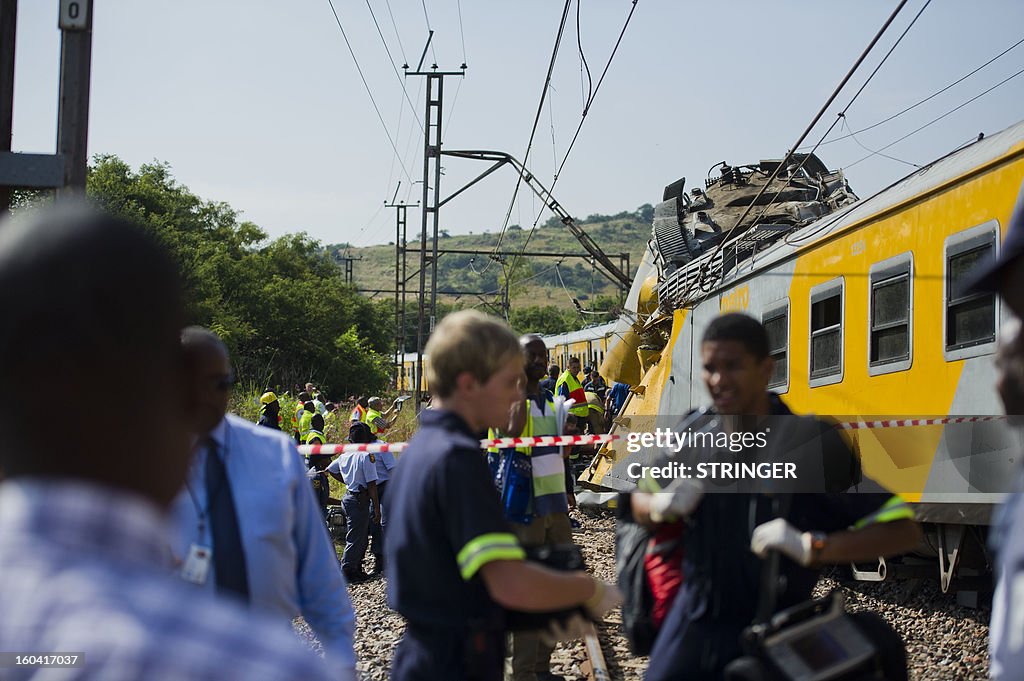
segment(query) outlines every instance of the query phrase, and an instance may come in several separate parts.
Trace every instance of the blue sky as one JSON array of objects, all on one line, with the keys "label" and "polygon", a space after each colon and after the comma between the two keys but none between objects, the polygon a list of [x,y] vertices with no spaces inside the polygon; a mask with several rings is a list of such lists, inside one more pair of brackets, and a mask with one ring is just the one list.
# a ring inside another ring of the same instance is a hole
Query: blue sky
[{"label": "blue sky", "polygon": [[[426,39],[428,22],[436,34],[426,62],[453,71],[466,59],[465,82],[445,81],[445,149],[497,149],[524,156],[563,6],[555,0],[503,2],[452,0],[333,0],[388,130],[377,117],[327,0],[179,0],[173,3],[95,0],[89,152],[116,154],[134,166],[156,159],[170,163],[177,179],[205,198],[226,201],[273,236],[302,230],[325,242],[384,243],[394,238],[394,213],[381,207],[401,180],[400,198],[419,199],[423,140],[401,84],[423,120],[423,78],[397,78],[385,50],[385,42],[399,69],[406,58],[414,67]],[[639,0],[634,15],[555,189],[555,197],[574,215],[617,212],[660,200],[663,186],[685,175],[694,187],[716,162],[749,163],[784,155],[893,9],[896,2],[737,1],[724,3]],[[934,0],[851,108],[847,120],[855,130],[871,125],[943,88],[1022,38],[1024,4],[1018,0]],[[55,147],[59,50],[56,0],[21,0],[19,12],[13,148],[20,151],[49,152]],[[574,1],[528,165],[548,185],[580,119],[584,97]],[[1023,75],[884,152],[910,163],[927,163],[983,132],[991,135],[1024,115]],[[829,167],[848,167],[874,150],[919,127],[1024,68],[1024,44],[950,90],[890,123],[818,150]],[[501,229],[516,179],[505,169],[444,207],[440,225],[454,233]],[[629,11],[629,0],[581,0],[579,37],[595,83]],[[811,137],[817,140],[925,2],[911,0]],[[912,166],[875,155],[848,170],[851,185],[862,198],[913,170]],[[449,194],[484,167],[469,161],[446,159],[441,193]],[[510,221],[530,226],[542,207],[521,191]],[[418,232],[420,213],[409,211],[410,233]]]}]

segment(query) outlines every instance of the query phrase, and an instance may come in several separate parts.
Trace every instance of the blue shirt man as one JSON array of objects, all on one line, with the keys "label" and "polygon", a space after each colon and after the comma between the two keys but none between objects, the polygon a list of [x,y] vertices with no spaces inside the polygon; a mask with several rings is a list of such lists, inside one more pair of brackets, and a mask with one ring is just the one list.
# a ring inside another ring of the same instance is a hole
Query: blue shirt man
[{"label": "blue shirt man", "polygon": [[[234,497],[249,586],[250,606],[255,610],[275,614],[289,621],[301,614],[318,635],[329,661],[354,679],[354,613],[321,512],[308,479],[302,457],[284,434],[260,427],[229,414],[209,433],[224,464]],[[206,504],[204,469],[209,447],[199,445],[187,486],[175,502],[171,514],[177,530],[171,549],[178,559],[185,560],[192,545],[207,545],[209,538],[200,536],[199,516]],[[213,593],[216,585],[212,575],[199,587]]]},{"label": "blue shirt man", "polygon": [[379,501],[377,489],[377,455],[364,452],[346,452],[341,455],[328,467],[328,471],[341,476],[347,488],[341,502],[347,519],[346,544],[342,560],[342,573],[351,584],[366,581],[369,576],[363,571],[362,564],[368,543],[371,523],[379,523],[380,519],[378,512],[371,519],[371,500],[374,508],[379,509]]},{"label": "blue shirt man", "polygon": [[629,385],[625,383],[620,383],[616,382],[613,387],[610,393],[609,398],[608,410],[612,417],[618,416],[629,395]]}]

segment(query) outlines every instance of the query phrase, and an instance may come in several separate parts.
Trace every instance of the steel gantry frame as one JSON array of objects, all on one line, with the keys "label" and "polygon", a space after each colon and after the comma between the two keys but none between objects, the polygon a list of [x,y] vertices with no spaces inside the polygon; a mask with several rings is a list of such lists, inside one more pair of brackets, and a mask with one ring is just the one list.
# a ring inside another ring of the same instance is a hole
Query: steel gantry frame
[{"label": "steel gantry frame", "polygon": [[[437,252],[440,200],[441,158],[444,77],[449,76],[464,77],[466,65],[462,64],[460,71],[438,71],[435,63],[426,71],[421,69],[433,35],[431,30],[415,71],[405,71],[406,76],[423,76],[427,78],[424,130],[424,146],[421,243],[420,256],[417,349],[415,404],[418,412],[422,403],[421,379],[423,366],[423,353],[427,337],[434,327],[436,321],[437,271]],[[426,308],[427,238],[428,223],[432,230],[432,253],[429,259],[430,266],[431,286],[429,310],[429,330],[424,327],[428,317]]]}]

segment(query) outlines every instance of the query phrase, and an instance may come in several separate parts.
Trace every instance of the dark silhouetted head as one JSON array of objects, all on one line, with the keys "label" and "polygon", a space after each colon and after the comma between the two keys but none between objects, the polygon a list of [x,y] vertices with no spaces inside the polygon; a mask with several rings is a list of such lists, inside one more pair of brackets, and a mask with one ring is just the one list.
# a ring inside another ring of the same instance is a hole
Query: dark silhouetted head
[{"label": "dark silhouetted head", "polygon": [[348,438],[351,443],[369,443],[377,439],[372,433],[368,425],[363,422],[352,422],[350,426]]},{"label": "dark silhouetted head", "polygon": [[[169,504],[183,484],[191,456],[182,387],[179,335],[184,319],[181,285],[174,260],[164,248],[142,228],[80,204],[63,204],[28,213],[0,224],[0,356],[6,359],[0,375],[0,466],[7,478],[24,477],[79,479],[138,493],[163,506]],[[36,394],[40,385],[76,404],[117,409],[117,420],[140,437],[116,437],[109,420],[97,418],[95,409],[71,409],[59,419],[49,418],[49,410],[23,408],[26,395]],[[125,399],[125,386],[146,399]],[[39,432],[46,432],[46,444],[40,442]]]}]

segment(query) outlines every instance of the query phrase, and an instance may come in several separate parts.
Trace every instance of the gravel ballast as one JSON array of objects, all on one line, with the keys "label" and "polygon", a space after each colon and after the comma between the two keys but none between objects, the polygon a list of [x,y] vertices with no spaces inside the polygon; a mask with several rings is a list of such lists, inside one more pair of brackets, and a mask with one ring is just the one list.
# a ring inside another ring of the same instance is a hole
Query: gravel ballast
[{"label": "gravel ballast", "polygon": [[[976,609],[958,606],[954,595],[940,593],[935,579],[879,583],[849,583],[825,576],[818,584],[815,595],[823,595],[838,588],[845,594],[848,611],[876,610],[900,632],[906,647],[911,680],[986,679],[988,674],[988,625],[991,609],[986,602]],[[356,651],[360,676],[365,680],[382,681],[388,678],[394,649],[404,630],[403,619],[386,606],[385,579],[378,577],[371,581],[348,587],[357,617]],[[601,579],[615,581],[614,545],[614,518],[607,512],[591,515],[573,512],[584,527],[573,535],[581,546],[590,571]],[[598,632],[611,677],[623,681],[641,681],[648,658],[632,656],[620,631],[621,620],[617,609],[607,617]],[[585,679],[586,652],[582,641],[560,644],[552,657],[552,671],[569,679]],[[301,620],[296,620],[295,629],[318,647],[311,631]]]}]

